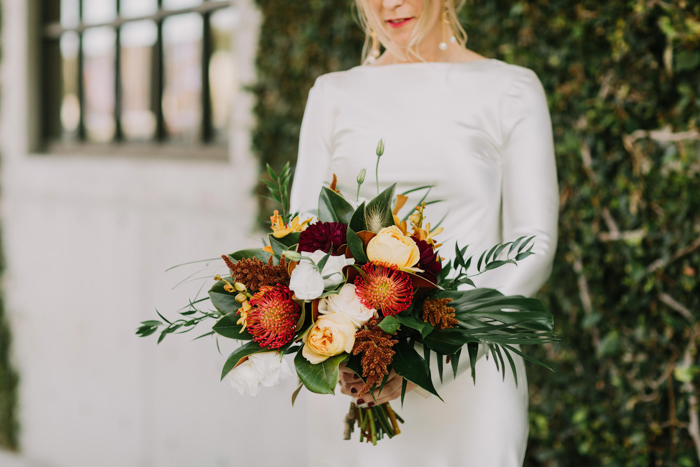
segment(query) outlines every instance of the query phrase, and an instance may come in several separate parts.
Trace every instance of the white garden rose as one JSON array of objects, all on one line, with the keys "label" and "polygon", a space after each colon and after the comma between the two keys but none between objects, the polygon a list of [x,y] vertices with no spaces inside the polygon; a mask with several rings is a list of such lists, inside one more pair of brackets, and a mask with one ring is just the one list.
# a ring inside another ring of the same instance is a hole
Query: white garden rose
[{"label": "white garden rose", "polygon": [[321,273],[315,266],[328,254],[321,250],[318,250],[312,253],[306,252],[301,252],[302,256],[310,259],[314,262],[302,259],[292,272],[290,282],[289,289],[293,291],[296,297],[303,300],[313,300],[321,296],[325,289],[331,289],[340,284],[344,278],[342,270],[345,266],[354,264],[354,259],[341,256],[333,256],[329,257]]},{"label": "white garden rose", "polygon": [[304,300],[314,300],[323,294],[324,290],[324,281],[320,273],[312,263],[302,260],[293,270],[291,274],[289,288],[294,294],[297,299]]},{"label": "white garden rose", "polygon": [[348,283],[343,286],[338,294],[330,295],[320,300],[319,305],[319,313],[324,314],[336,312],[347,315],[352,321],[356,328],[360,328],[375,315],[376,310],[364,306],[360,301],[355,292],[356,290],[355,285]]},{"label": "white garden rose", "polygon": [[[343,282],[344,277],[342,271],[345,266],[354,264],[355,259],[342,256],[330,256],[325,265],[321,274],[322,277],[331,276],[324,279],[324,285],[325,289],[331,289]],[[322,250],[318,250],[313,253],[303,252],[302,255],[308,257],[317,264],[328,254]]]},{"label": "white garden rose", "polygon": [[248,356],[247,360],[240,364],[227,375],[227,379],[233,388],[238,390],[241,395],[246,394],[255,397],[260,393],[261,386],[271,387],[279,383],[279,381],[292,375],[289,365],[282,356],[274,352],[265,352]]}]

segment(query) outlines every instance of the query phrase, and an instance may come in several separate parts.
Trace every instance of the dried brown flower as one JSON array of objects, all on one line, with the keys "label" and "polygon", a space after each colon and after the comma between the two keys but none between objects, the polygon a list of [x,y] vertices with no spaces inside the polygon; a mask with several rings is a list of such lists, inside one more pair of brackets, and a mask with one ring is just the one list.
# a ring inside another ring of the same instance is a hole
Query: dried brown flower
[{"label": "dried brown flower", "polygon": [[365,384],[358,393],[358,397],[367,393],[374,384],[379,384],[388,372],[388,367],[391,363],[395,352],[390,348],[399,342],[391,337],[392,335],[385,332],[378,325],[379,319],[371,319],[366,325],[364,329],[357,331],[355,335],[355,342],[353,348],[353,356],[362,353],[361,361],[362,369],[362,375],[365,380]]},{"label": "dried brown flower", "polygon": [[455,309],[446,305],[454,300],[450,298],[434,299],[426,298],[423,305],[422,316],[423,320],[429,323],[437,329],[443,329],[452,328],[458,325],[458,321],[455,317]]},{"label": "dried brown flower", "polygon": [[286,257],[282,256],[278,265],[272,265],[273,257],[271,256],[267,264],[256,258],[244,258],[234,263],[225,255],[221,255],[231,272],[231,276],[235,281],[243,283],[248,288],[252,290],[259,290],[264,286],[273,286],[279,284],[288,286],[290,277],[287,271]]}]

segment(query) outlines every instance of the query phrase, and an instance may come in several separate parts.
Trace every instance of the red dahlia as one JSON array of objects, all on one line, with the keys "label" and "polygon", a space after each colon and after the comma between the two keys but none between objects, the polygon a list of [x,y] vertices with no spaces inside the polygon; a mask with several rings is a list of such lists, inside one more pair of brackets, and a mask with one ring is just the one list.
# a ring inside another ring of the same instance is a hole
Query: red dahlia
[{"label": "red dahlia", "polygon": [[292,300],[292,292],[285,286],[279,284],[275,286],[263,286],[249,301],[253,308],[246,314],[247,329],[253,337],[254,341],[262,347],[279,348],[288,343],[294,338],[296,325],[300,315],[300,306]]},{"label": "red dahlia", "polygon": [[355,280],[356,294],[363,305],[369,308],[380,310],[384,316],[395,315],[405,310],[410,306],[413,294],[413,288],[409,275],[395,268],[381,263],[369,262],[362,267],[363,275],[359,275]]},{"label": "red dahlia", "polygon": [[437,252],[434,250],[433,246],[424,240],[417,240],[414,238],[419,249],[420,255],[419,263],[416,265],[425,272],[418,274],[436,284],[438,275],[442,269],[442,265],[438,258]]},{"label": "red dahlia", "polygon": [[318,222],[308,226],[300,235],[298,252],[313,252],[321,250],[327,253],[331,252],[336,253],[339,247],[346,243],[347,225],[339,222]]}]

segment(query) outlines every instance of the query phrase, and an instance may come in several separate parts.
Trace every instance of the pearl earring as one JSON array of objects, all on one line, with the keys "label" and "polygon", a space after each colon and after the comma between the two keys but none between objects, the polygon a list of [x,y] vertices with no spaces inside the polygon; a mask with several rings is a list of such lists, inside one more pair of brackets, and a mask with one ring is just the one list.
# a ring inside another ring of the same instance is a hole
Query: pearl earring
[{"label": "pearl earring", "polygon": [[371,31],[372,48],[368,59],[369,63],[372,63],[376,61],[376,60],[379,56],[380,55],[379,46],[376,34],[372,29]]},{"label": "pearl earring", "polygon": [[[439,45],[439,49],[443,51],[447,49],[447,27],[450,23],[448,15],[449,15],[449,10],[447,4],[449,0],[445,0],[443,12],[442,17],[442,41]],[[450,43],[456,43],[457,41],[456,36],[455,38],[454,33],[450,38]]]}]

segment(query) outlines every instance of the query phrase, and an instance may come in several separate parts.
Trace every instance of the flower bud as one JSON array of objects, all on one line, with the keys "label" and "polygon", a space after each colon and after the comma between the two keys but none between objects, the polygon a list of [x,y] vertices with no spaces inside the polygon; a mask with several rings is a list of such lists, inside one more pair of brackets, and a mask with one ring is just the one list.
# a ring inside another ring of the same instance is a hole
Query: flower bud
[{"label": "flower bud", "polygon": [[367,169],[363,168],[357,177],[357,181],[358,185],[362,185],[364,183],[366,174],[366,170]]},{"label": "flower bud", "polygon": [[285,258],[291,261],[297,261],[297,262],[301,260],[301,254],[293,250],[287,250],[282,253],[285,257]]},{"label": "flower bud", "polygon": [[242,303],[246,301],[247,301],[248,297],[244,294],[242,293],[240,293],[236,295],[235,299],[238,303]]},{"label": "flower bud", "polygon": [[244,283],[239,282],[235,282],[234,285],[236,291],[240,292],[244,292],[248,289],[247,288]]},{"label": "flower bud", "polygon": [[384,144],[383,139],[380,139],[376,150],[376,154],[379,158],[380,157],[384,154]]}]

